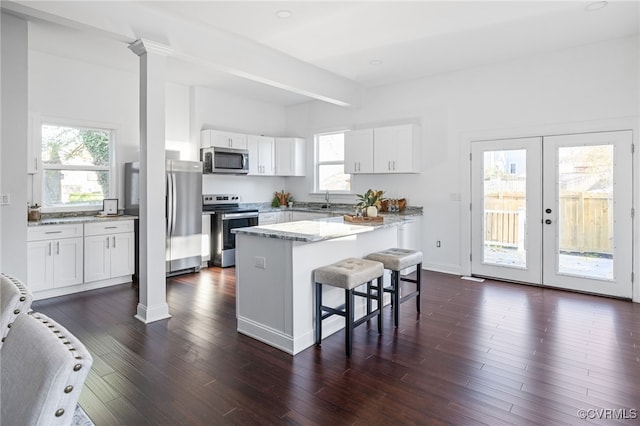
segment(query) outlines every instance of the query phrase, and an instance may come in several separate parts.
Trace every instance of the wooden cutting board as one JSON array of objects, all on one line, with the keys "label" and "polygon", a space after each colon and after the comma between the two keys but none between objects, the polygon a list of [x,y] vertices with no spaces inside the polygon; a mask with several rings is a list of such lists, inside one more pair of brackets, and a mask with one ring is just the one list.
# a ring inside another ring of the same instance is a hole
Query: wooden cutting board
[{"label": "wooden cutting board", "polygon": [[360,217],[348,215],[344,215],[343,217],[345,221],[349,222],[358,223],[358,222],[363,223],[383,222],[384,221],[384,217],[380,216],[374,217]]}]

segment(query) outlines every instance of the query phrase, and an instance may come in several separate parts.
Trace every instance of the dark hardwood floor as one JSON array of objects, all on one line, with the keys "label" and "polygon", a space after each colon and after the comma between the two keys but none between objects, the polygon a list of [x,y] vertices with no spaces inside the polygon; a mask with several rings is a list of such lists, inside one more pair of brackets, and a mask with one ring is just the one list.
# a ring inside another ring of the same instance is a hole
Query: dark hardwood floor
[{"label": "dark hardwood floor", "polygon": [[37,302],[32,307],[60,322],[85,343],[95,359],[79,402],[97,425],[285,424],[358,425],[438,424],[471,425],[637,424],[640,420],[640,305],[626,301],[494,281],[471,282],[452,275],[423,271],[422,315],[417,315],[412,301],[401,305],[399,329],[393,330],[389,306],[385,308],[385,334],[379,338],[374,321],[355,329],[352,359],[344,358],[343,331],[324,340],[321,348],[312,347],[293,357],[236,332],[234,270],[213,268],[168,280],[168,300],[173,318],[146,325],[133,318],[137,303],[137,287],[124,285]]}]

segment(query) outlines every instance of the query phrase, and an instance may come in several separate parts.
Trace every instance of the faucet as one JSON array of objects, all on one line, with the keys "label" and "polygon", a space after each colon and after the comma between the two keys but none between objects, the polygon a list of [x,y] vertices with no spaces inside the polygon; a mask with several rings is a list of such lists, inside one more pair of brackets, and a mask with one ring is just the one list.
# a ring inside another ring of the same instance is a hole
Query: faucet
[{"label": "faucet", "polygon": [[326,207],[329,208],[330,208],[330,205],[329,192],[327,189],[325,195]]}]

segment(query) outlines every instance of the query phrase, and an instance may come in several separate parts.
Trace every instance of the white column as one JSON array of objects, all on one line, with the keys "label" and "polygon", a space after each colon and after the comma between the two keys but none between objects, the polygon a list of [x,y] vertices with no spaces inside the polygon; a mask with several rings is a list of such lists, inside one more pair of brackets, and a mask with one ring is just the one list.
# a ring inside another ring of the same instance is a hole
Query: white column
[{"label": "white column", "polygon": [[166,244],[165,233],[165,193],[166,189],[165,176],[165,89],[166,57],[171,51],[168,46],[146,40],[140,39],[128,46],[140,59],[140,169],[139,258],[140,269],[139,280],[139,301],[135,317],[145,324],[170,317],[166,296],[165,251]]}]

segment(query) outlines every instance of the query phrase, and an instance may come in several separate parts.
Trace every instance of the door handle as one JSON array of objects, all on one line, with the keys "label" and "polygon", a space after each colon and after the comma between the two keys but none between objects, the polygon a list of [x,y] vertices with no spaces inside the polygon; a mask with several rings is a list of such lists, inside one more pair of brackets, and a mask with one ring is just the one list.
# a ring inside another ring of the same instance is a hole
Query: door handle
[{"label": "door handle", "polygon": [[115,250],[116,246],[116,238],[117,237],[113,236],[113,247]]},{"label": "door handle", "polygon": [[60,245],[59,241],[57,242],[56,243],[56,254],[59,255],[60,253]]},{"label": "door handle", "polygon": [[549,219],[546,219],[545,222],[545,224],[550,224],[553,222]]},{"label": "door handle", "polygon": [[51,256],[52,254],[52,244],[53,243],[49,242],[48,247],[48,255]]},{"label": "door handle", "polygon": [[110,247],[109,238],[107,235],[106,239],[107,245],[107,249],[111,248]]}]

